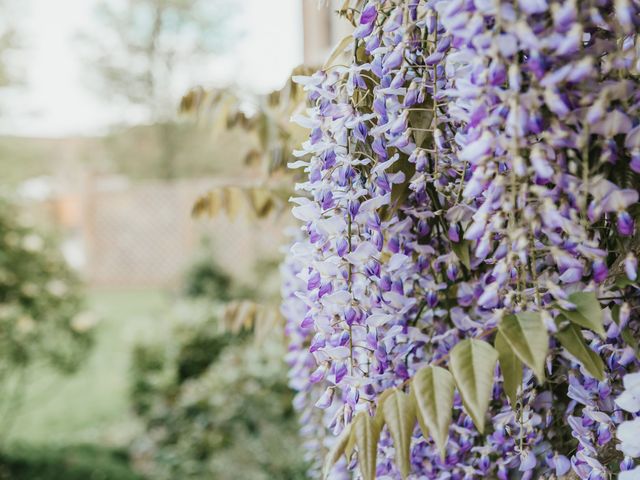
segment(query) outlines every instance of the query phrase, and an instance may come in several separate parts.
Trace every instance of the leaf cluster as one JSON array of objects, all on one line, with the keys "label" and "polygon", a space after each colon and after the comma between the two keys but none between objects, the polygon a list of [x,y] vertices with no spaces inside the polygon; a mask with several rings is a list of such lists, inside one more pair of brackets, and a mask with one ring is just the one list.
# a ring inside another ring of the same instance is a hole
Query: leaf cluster
[{"label": "leaf cluster", "polygon": [[96,320],[84,310],[84,297],[80,280],[63,259],[56,244],[53,240],[24,221],[17,206],[0,198],[0,380],[6,374],[36,363],[48,364],[63,372],[75,371],[85,356],[92,342],[92,330]]},{"label": "leaf cluster", "polygon": [[[325,476],[329,473],[334,463],[344,454],[348,459],[357,451],[360,472],[364,480],[375,480],[377,445],[382,429],[386,425],[395,445],[396,465],[404,479],[411,473],[410,450],[416,422],[425,438],[431,438],[444,459],[453,414],[456,391],[462,402],[463,408],[480,433],[484,433],[487,414],[494,396],[496,365],[500,366],[502,390],[509,400],[512,408],[516,407],[523,379],[523,369],[527,367],[533,371],[541,385],[545,382],[545,368],[550,345],[558,343],[569,355],[576,359],[591,376],[600,380],[604,379],[604,364],[600,356],[587,345],[581,329],[588,329],[604,337],[603,312],[594,292],[575,292],[568,299],[577,307],[572,310],[560,308],[554,343],[540,312],[528,311],[503,316],[497,328],[486,332],[479,337],[462,340],[452,348],[448,355],[422,368],[406,383],[399,387],[386,390],[379,395],[374,418],[366,412],[360,412],[345,430],[325,459]],[[492,345],[485,339],[491,336],[494,340]],[[448,360],[448,368],[438,366]]]},{"label": "leaf cluster", "polygon": [[287,386],[286,368],[283,363],[284,347],[281,338],[271,336],[257,349],[252,341],[253,335],[247,331],[232,333],[221,328],[218,311],[209,303],[207,308],[200,308],[190,300],[181,311],[184,319],[176,324],[171,341],[137,346],[134,357],[131,401],[145,429],[133,445],[132,454],[137,467],[152,478],[217,479],[249,478],[262,479],[279,478],[292,480],[303,479],[306,466],[298,449],[297,422],[291,405],[292,393]]}]

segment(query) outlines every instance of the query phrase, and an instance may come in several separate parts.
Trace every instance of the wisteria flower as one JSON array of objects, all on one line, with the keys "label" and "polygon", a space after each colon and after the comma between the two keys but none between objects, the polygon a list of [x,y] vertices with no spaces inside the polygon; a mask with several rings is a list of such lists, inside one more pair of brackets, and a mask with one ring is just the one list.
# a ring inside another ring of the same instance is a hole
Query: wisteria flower
[{"label": "wisteria flower", "polygon": [[635,373],[631,373],[624,376],[623,381],[625,390],[616,398],[615,403],[621,408],[629,412],[635,413],[640,411],[640,372]]},{"label": "wisteria flower", "polygon": [[635,458],[640,457],[640,417],[633,420],[624,422],[619,425],[617,431],[617,436],[620,442],[618,449],[624,454],[630,457]]}]

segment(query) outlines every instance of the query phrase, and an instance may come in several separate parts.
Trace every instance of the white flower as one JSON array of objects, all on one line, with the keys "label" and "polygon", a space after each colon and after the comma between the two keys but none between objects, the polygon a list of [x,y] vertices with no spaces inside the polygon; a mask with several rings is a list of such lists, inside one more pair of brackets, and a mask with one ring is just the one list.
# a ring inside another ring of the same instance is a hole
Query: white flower
[{"label": "white flower", "polygon": [[[617,431],[617,437],[621,442],[618,449],[626,455],[635,458],[640,456],[640,417],[633,420],[624,422],[619,425]],[[636,478],[640,479],[640,477],[628,477],[631,478]]]},{"label": "white flower", "polygon": [[614,401],[618,406],[626,411],[634,413],[640,411],[640,372],[625,375],[623,380],[625,391]]},{"label": "white flower", "polygon": [[289,200],[298,204],[298,206],[292,208],[292,214],[298,219],[304,222],[314,221],[319,217],[321,213],[320,208],[317,203],[312,202],[305,198],[292,198]]},{"label": "white flower", "polygon": [[620,472],[619,477],[618,475],[618,480],[640,480],[640,467],[637,467],[632,470],[624,471]]}]

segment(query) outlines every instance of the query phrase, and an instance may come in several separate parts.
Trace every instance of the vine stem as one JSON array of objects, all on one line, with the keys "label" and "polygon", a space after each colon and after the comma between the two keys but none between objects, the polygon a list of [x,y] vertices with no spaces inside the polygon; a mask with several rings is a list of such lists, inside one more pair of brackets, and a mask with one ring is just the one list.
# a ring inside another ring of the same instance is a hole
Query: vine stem
[{"label": "vine stem", "polygon": [[[437,80],[438,82],[437,70],[438,62],[433,65],[433,125],[434,135],[433,146],[435,151],[434,154],[434,173],[436,173],[438,168],[439,160],[439,148],[436,139],[435,131],[438,129],[438,120],[437,89]],[[437,48],[438,36],[438,28],[436,27],[434,34],[434,48]],[[438,15],[436,12],[435,17],[435,23],[437,26],[438,19]]]},{"label": "vine stem", "polygon": [[[353,376],[354,366],[354,356],[353,333],[352,325],[348,323],[349,345],[349,372],[351,376]],[[348,250],[350,254],[353,250],[352,241],[352,223],[353,221],[351,213],[347,205],[347,217],[348,223],[347,227],[348,245]],[[352,295],[352,285],[353,267],[350,261],[348,263],[347,286],[349,294]],[[357,59],[358,41],[356,38],[354,46],[353,61],[356,66],[357,64]],[[347,139],[347,149],[350,155],[352,150],[350,138]],[[356,109],[353,98],[350,98],[353,108]],[[349,189],[353,188],[351,180],[349,183]]]},{"label": "vine stem", "polygon": [[[348,327],[349,337],[349,347],[350,369],[350,375],[353,375],[354,362],[353,353],[354,349],[353,342],[353,334],[352,327],[349,323]],[[351,214],[348,210],[348,248],[350,253],[352,250],[352,219]],[[349,261],[348,268],[348,290],[351,295],[352,292],[352,265]]]}]

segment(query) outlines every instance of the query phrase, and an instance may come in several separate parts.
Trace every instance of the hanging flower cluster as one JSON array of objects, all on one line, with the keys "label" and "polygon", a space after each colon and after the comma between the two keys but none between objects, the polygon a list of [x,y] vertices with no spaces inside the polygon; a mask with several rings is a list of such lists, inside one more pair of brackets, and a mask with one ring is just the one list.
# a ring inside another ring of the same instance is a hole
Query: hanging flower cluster
[{"label": "hanging flower cluster", "polygon": [[346,65],[334,65],[298,80],[308,93],[311,108],[298,122],[312,131],[291,167],[305,171],[292,213],[304,224],[284,266],[283,312],[289,324],[291,379],[312,456],[325,463],[331,479],[357,471],[362,478],[533,478],[572,475],[593,480],[632,470],[637,462],[625,447],[617,448],[616,432],[635,428],[637,411],[623,411],[615,405],[625,374],[640,370],[636,251],[640,250],[636,229],[640,176],[640,5],[630,0],[370,0],[360,9]]},{"label": "hanging flower cluster", "polygon": [[318,374],[314,373],[318,368],[314,355],[310,349],[309,340],[313,335],[313,324],[293,320],[307,317],[308,308],[305,302],[297,296],[296,292],[306,289],[306,284],[297,275],[305,269],[299,259],[304,258],[310,253],[298,249],[310,249],[307,243],[297,243],[293,250],[298,253],[288,257],[281,267],[283,297],[288,300],[282,304],[282,313],[287,320],[285,331],[289,344],[286,359],[289,369],[290,387],[297,392],[293,404],[299,415],[301,426],[300,436],[304,439],[305,460],[310,466],[308,473],[313,477],[319,476],[324,456],[331,445],[331,436],[325,425],[333,413],[330,407],[322,409],[316,408],[315,404],[323,392],[320,383],[316,379]]}]

